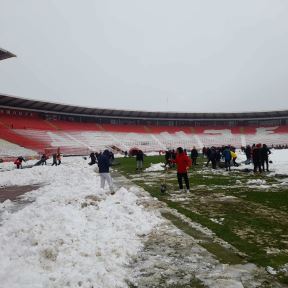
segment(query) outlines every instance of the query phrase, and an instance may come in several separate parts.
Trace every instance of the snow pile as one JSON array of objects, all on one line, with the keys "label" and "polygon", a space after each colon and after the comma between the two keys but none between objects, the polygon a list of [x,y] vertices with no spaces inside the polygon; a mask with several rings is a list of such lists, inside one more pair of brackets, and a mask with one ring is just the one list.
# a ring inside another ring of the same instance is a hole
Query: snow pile
[{"label": "snow pile", "polygon": [[128,270],[127,265],[131,259],[142,247],[142,237],[150,232],[160,221],[159,216],[137,205],[138,196],[124,188],[120,188],[114,196],[99,188],[99,177],[85,162],[78,159],[75,163],[70,159],[68,165],[55,167],[46,166],[27,169],[2,172],[0,185],[30,184],[48,181],[47,185],[25,196],[36,200],[21,210],[11,214],[3,204],[0,211],[5,211],[4,219],[0,228],[0,271],[1,287],[25,288],[46,287],[127,287],[125,280],[128,276]]},{"label": "snow pile", "polygon": [[251,179],[253,180],[248,180],[247,183],[249,185],[265,185],[266,183],[266,181],[261,179]]},{"label": "snow pile", "polygon": [[164,168],[165,164],[164,163],[160,163],[154,164],[151,163],[150,167],[145,169],[144,171],[147,172],[152,172],[161,171],[165,170],[165,166]]},{"label": "snow pile", "polygon": [[276,172],[274,173],[281,174],[287,174],[288,176],[288,151],[287,149],[281,150],[272,149],[271,151],[272,153],[269,157],[270,161],[271,159],[273,163],[269,164],[271,168],[270,170],[272,170]]}]

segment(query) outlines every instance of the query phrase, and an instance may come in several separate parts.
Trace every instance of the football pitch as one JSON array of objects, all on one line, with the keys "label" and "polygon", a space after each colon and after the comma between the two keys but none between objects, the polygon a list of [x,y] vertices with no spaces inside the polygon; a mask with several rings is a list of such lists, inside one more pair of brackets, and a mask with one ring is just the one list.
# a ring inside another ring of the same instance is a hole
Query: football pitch
[{"label": "football pitch", "polygon": [[[161,214],[184,232],[198,240],[199,244],[208,251],[223,264],[235,264],[252,263],[264,268],[281,283],[288,283],[287,271],[288,255],[288,188],[285,175],[255,174],[247,169],[243,164],[230,172],[220,169],[213,170],[205,166],[206,160],[200,156],[198,165],[191,168],[189,172],[190,186],[190,192],[179,192],[176,176],[176,169],[172,168],[167,171],[144,171],[152,164],[165,162],[164,156],[147,156],[144,161],[144,168],[142,172],[135,171],[136,163],[135,158],[118,158],[119,165],[115,166],[117,172],[123,175],[135,184],[147,191],[161,202],[164,206],[169,208],[172,213],[166,211]],[[160,188],[165,181],[168,190],[163,193]],[[190,225],[188,221],[192,221],[195,225]]]}]

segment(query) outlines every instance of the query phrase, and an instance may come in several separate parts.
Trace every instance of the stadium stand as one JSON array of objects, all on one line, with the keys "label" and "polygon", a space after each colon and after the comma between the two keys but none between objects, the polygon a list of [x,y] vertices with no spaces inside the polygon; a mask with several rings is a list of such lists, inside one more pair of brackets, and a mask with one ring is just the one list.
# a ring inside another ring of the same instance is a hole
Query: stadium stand
[{"label": "stadium stand", "polygon": [[20,155],[24,157],[29,156],[29,157],[33,156],[37,156],[37,154],[35,151],[24,148],[20,146],[4,140],[2,139],[0,139],[0,151],[1,159],[6,159],[12,157],[16,157]]},{"label": "stadium stand", "polygon": [[56,128],[51,125],[51,123],[47,121],[45,121],[39,118],[21,116],[5,115],[0,115],[0,122],[6,126],[12,129],[23,129],[44,130],[56,130]]},{"label": "stadium stand", "polygon": [[[1,148],[6,147],[9,142],[40,153],[60,148],[61,152],[65,154],[87,154],[91,151],[100,151],[110,146],[126,152],[132,147],[136,147],[146,152],[163,150],[180,146],[190,149],[195,145],[199,150],[204,146],[219,146],[228,144],[239,147],[255,143],[265,143],[269,145],[288,145],[288,111],[264,112],[227,114],[223,113],[213,114],[213,119],[210,114],[190,113],[162,113],[127,111],[86,108],[24,99],[0,94],[0,139],[5,140],[0,143]],[[7,154],[2,148],[0,157]],[[8,150],[13,150],[12,145]]]}]

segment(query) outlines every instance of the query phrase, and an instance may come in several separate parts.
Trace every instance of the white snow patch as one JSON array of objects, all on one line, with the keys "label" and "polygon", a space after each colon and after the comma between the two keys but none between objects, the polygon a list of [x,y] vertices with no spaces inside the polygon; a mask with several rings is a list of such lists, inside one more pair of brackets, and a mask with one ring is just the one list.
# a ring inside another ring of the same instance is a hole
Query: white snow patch
[{"label": "white snow patch", "polygon": [[218,219],[214,218],[210,218],[211,221],[217,224],[223,225],[224,218],[220,218]]},{"label": "white snow patch", "polygon": [[238,198],[234,196],[230,195],[226,195],[226,196],[221,197],[217,200],[221,201],[234,200],[238,200]]},{"label": "white snow patch", "polygon": [[261,179],[251,179],[253,180],[248,180],[247,183],[249,185],[265,185],[266,183],[266,181]]},{"label": "white snow patch", "polygon": [[273,267],[267,266],[266,269],[268,273],[272,275],[276,275],[277,273],[277,272]]},{"label": "white snow patch", "polygon": [[266,248],[266,253],[269,255],[277,254],[281,253],[281,250],[276,248],[271,247],[267,247],[269,248]]},{"label": "white snow patch", "polygon": [[[257,266],[253,264],[239,265],[233,265],[221,264],[216,267],[214,271],[210,271],[207,274],[203,273],[199,278],[205,284],[209,287],[218,288],[243,288],[242,282],[246,280],[247,281],[252,273],[257,270]],[[252,284],[251,287],[255,287]]]},{"label": "white snow patch", "polygon": [[151,163],[150,167],[145,169],[144,171],[147,172],[152,172],[161,171],[165,170],[165,166],[164,168],[165,164],[163,163],[159,163],[153,164]]}]

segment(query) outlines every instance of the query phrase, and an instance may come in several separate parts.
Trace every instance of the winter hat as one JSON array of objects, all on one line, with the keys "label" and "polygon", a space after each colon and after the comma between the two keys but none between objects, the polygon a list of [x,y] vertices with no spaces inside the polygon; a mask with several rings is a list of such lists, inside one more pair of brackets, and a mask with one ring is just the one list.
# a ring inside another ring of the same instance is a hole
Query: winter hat
[{"label": "winter hat", "polygon": [[183,148],[182,147],[178,147],[177,150],[179,154],[183,153]]}]

